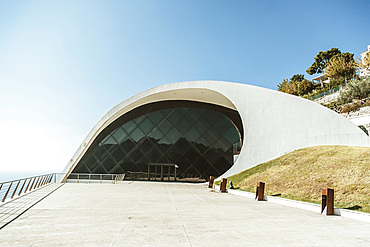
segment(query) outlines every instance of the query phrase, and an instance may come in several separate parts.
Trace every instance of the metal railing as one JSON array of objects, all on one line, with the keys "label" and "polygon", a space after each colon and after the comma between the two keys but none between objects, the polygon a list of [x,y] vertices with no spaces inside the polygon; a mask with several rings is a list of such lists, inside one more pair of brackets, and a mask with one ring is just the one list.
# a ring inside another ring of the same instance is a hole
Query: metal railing
[{"label": "metal railing", "polygon": [[147,180],[148,178],[148,172],[137,172],[127,171],[126,174],[126,179],[135,180]]},{"label": "metal railing", "polygon": [[98,182],[102,183],[105,182],[109,182],[116,183],[123,180],[125,176],[125,174],[97,174],[79,173],[72,173],[70,174],[69,174],[66,183],[70,182],[85,183],[94,183]]},{"label": "metal railing", "polygon": [[115,184],[120,182],[124,180],[125,178],[125,174],[118,174],[115,178],[115,179],[113,183],[115,183]]},{"label": "metal railing", "polygon": [[55,183],[58,175],[60,174],[58,173],[50,173],[52,174],[47,174],[31,177],[20,179],[4,182],[0,182],[0,202],[4,202],[8,199],[13,199],[13,198],[37,189],[51,183]]},{"label": "metal railing", "polygon": [[329,90],[323,92],[312,96],[308,98],[311,100],[314,100],[320,98],[334,93],[341,90],[341,88],[345,86],[347,84],[343,84],[343,85],[338,86]]}]

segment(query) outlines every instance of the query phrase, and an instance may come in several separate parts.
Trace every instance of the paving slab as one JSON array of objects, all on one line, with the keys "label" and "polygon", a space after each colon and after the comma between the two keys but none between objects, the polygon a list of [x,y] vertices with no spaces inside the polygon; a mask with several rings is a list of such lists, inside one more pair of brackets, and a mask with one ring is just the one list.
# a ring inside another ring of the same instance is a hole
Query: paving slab
[{"label": "paving slab", "polygon": [[0,204],[0,231],[4,227],[22,214],[30,208],[48,195],[63,185],[64,184],[49,184],[37,189],[22,195],[18,197],[18,196],[13,199]]},{"label": "paving slab", "polygon": [[133,182],[125,181],[118,184],[66,184],[34,206],[0,231],[0,246],[370,246],[370,224],[337,216],[325,216],[312,212],[267,202],[259,202],[252,199],[224,193],[211,192],[205,185],[164,182]]}]

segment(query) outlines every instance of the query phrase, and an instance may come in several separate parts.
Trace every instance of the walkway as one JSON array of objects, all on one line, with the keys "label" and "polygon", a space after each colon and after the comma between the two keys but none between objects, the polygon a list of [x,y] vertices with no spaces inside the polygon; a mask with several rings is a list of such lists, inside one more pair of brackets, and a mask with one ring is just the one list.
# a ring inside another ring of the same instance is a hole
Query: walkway
[{"label": "walkway", "polygon": [[44,187],[30,192],[12,200],[4,203],[0,203],[0,231],[4,227],[22,214],[44,198],[58,188],[64,184],[49,184]]},{"label": "walkway", "polygon": [[125,182],[118,184],[66,184],[33,207],[0,231],[0,246],[177,246],[322,246],[370,246],[370,224],[336,216],[325,216],[315,213],[266,202],[259,202],[243,197],[212,192],[202,185],[152,182]]}]

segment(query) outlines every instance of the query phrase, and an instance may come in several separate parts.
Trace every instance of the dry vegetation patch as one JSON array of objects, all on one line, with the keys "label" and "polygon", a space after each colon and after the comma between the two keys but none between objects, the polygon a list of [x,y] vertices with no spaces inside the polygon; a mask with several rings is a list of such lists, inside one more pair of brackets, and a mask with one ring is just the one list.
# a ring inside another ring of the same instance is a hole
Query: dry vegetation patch
[{"label": "dry vegetation patch", "polygon": [[232,181],[235,187],[245,191],[254,192],[258,181],[265,182],[266,186],[265,191],[266,195],[274,195],[281,194],[280,196],[285,198],[315,203],[321,203],[321,189],[327,187],[331,188],[335,190],[335,206],[341,208],[347,208],[370,213],[370,148],[362,147],[332,146],[318,146],[301,149],[293,152],[271,161],[259,165],[228,178],[228,181]]}]

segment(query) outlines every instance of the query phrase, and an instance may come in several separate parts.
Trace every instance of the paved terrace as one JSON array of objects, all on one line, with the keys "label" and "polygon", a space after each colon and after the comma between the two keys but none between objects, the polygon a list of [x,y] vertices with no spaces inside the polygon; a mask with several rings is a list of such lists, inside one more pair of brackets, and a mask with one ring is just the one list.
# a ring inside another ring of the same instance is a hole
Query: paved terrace
[{"label": "paved terrace", "polygon": [[66,184],[45,198],[0,231],[0,246],[177,246],[324,246],[370,246],[370,224],[336,216],[325,216],[311,212],[266,202],[258,202],[250,199],[229,194],[223,194],[212,192],[203,185],[175,183],[145,182],[131,182],[125,181],[119,184]]}]

